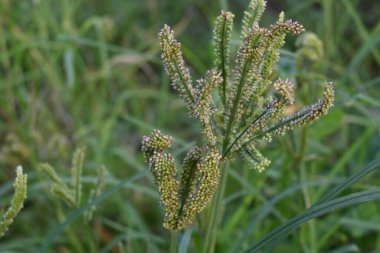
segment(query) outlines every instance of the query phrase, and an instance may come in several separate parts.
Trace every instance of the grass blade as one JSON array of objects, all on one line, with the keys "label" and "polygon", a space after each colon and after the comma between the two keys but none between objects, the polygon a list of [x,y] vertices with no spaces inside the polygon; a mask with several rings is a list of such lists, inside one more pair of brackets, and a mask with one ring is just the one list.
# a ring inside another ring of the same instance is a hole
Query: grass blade
[{"label": "grass blade", "polygon": [[235,240],[234,244],[228,252],[231,253],[237,252],[238,250],[249,237],[251,233],[250,233],[255,227],[258,222],[263,219],[270,214],[276,214],[275,205],[279,202],[285,198],[290,196],[297,191],[301,190],[306,187],[316,186],[320,187],[325,184],[335,184],[339,182],[335,181],[328,181],[325,180],[321,181],[313,181],[305,182],[301,184],[297,184],[290,187],[281,192],[276,195],[271,199],[263,204],[262,208],[253,216],[248,225],[242,234],[244,235],[240,238]]},{"label": "grass blade", "polygon": [[[378,157],[362,169],[342,182],[342,183],[335,187],[324,195],[322,197],[319,201],[310,208],[305,211],[304,213],[297,216],[289,221],[283,225],[284,226],[290,222],[298,217],[299,217],[312,210],[319,207],[325,203],[330,203],[332,198],[336,196],[344,190],[367,175],[372,172],[379,167],[380,163],[380,157]],[[257,243],[259,243],[274,232],[282,227],[282,226],[280,226],[265,237],[261,240]],[[250,226],[251,230],[254,227]],[[302,222],[297,225],[297,226],[302,223]],[[350,196],[354,194],[349,195]]]},{"label": "grass blade", "polygon": [[280,226],[268,234],[258,242],[250,246],[248,250],[244,251],[245,253],[256,252],[265,248],[269,246],[273,246],[280,242],[280,238],[286,235],[301,224],[307,221],[312,219],[332,212],[339,209],[352,206],[359,204],[368,202],[380,199],[380,189],[374,189],[351,194],[350,195],[335,199],[315,206],[308,209],[301,214],[293,218],[284,224]]},{"label": "grass blade", "polygon": [[319,199],[317,203],[322,203],[330,200],[346,189],[353,184],[361,179],[368,174],[372,172],[379,167],[380,163],[380,157],[377,158],[371,162],[365,167],[351,176],[347,179],[341,184],[337,186],[328,192]]},{"label": "grass blade", "polygon": [[[359,8],[358,7],[353,5],[354,4],[350,2],[352,1],[345,0],[341,0],[347,10],[347,13],[350,15],[354,22],[356,26],[362,41],[366,42],[370,39],[370,35],[365,26],[362,19],[361,19],[359,14],[355,9]],[[378,65],[380,66],[380,54],[377,48],[372,48],[372,50],[371,51]]]},{"label": "grass blade", "polygon": [[[350,160],[360,149],[368,140],[373,134],[376,130],[376,128],[374,125],[370,125],[355,141],[350,147],[350,148],[346,150],[345,154],[339,159],[331,170],[328,175],[329,178],[334,178],[339,172],[343,170],[344,167]],[[319,190],[316,195],[316,199],[320,199],[324,194],[326,190],[327,186],[322,186]]]},{"label": "grass blade", "polygon": [[65,228],[71,224],[93,206],[97,205],[111,196],[126,185],[143,177],[148,173],[146,171],[138,173],[133,176],[122,181],[108,190],[92,201],[84,206],[70,213],[67,217],[65,221],[61,224],[55,227],[49,234],[37,252],[43,253],[47,252],[48,249],[65,229]]}]

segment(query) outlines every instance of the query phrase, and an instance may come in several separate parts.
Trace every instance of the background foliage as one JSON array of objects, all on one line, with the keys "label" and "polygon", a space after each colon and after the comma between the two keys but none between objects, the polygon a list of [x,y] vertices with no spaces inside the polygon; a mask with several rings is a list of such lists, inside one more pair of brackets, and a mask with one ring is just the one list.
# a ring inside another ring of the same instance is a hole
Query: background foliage
[{"label": "background foliage", "polygon": [[[240,20],[249,1],[205,1],[195,0],[159,1],[155,0],[133,1],[59,1],[45,0],[23,1],[0,0],[0,207],[3,211],[10,200],[15,167],[20,163],[28,175],[29,191],[26,205],[5,237],[0,239],[0,252],[42,252],[44,247],[49,252],[167,252],[170,234],[162,228],[162,217],[156,189],[144,164],[140,148],[141,136],[157,127],[174,136],[177,158],[182,157],[195,143],[200,136],[199,126],[188,119],[185,105],[171,89],[159,58],[158,32],[165,22],[174,27],[193,75],[197,79],[213,62],[210,40],[213,23],[221,8],[236,13],[236,20]],[[289,38],[279,64],[280,75],[298,81],[297,95],[305,104],[315,100],[321,94],[317,84],[322,80],[334,80],[336,88],[336,103],[330,114],[306,130],[295,131],[265,147],[263,152],[273,160],[270,168],[261,174],[248,169],[239,160],[231,165],[226,191],[224,217],[218,239],[217,252],[239,252],[285,221],[300,213],[319,199],[326,189],[352,174],[379,155],[380,95],[380,79],[378,75],[380,64],[380,5],[379,1],[333,0],[278,1],[271,0],[264,16],[263,25],[273,23],[281,10],[304,25],[307,31],[315,32],[324,44],[324,60],[315,66],[297,62],[295,38]],[[380,250],[380,201],[340,210],[304,224],[272,250],[276,252],[374,252]],[[83,169],[83,199],[89,199],[99,166],[104,165],[108,168],[104,195],[96,199],[97,209],[92,220],[86,224],[83,214],[89,206],[85,201],[79,209],[69,207],[49,192],[49,180],[37,169],[39,162],[48,162],[65,178],[69,179],[71,158],[76,149],[83,146],[87,148]],[[180,235],[180,252],[199,252],[204,234],[203,221],[207,214],[199,216],[199,224]],[[375,172],[350,188],[345,193],[375,188],[380,182],[379,172]],[[231,43],[237,47],[238,32]]]}]

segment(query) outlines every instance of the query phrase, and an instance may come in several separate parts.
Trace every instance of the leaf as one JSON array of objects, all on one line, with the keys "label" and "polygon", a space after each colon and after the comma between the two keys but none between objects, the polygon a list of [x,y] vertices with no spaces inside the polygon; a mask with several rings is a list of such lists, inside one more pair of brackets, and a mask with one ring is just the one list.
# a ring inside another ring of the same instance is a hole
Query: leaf
[{"label": "leaf", "polygon": [[293,218],[284,224],[278,227],[263,238],[254,244],[250,246],[248,250],[244,251],[244,253],[257,252],[267,247],[272,247],[279,243],[281,238],[285,236],[294,229],[303,223],[314,218],[319,217],[332,212],[339,209],[352,206],[359,204],[368,202],[380,199],[380,189],[373,190],[369,190],[351,194],[350,195],[339,198],[314,206],[308,209],[299,215]]},{"label": "leaf", "polygon": [[380,164],[380,157],[372,161],[365,167],[348,178],[342,183],[328,192],[314,205],[299,215],[290,220],[284,224],[278,227],[252,246],[245,252],[255,252],[258,250],[270,245],[273,246],[280,242],[280,238],[286,235],[301,224],[309,220],[331,212],[337,209],[354,205],[366,202],[380,198],[380,189],[364,191],[362,192],[351,194],[350,195],[332,200],[331,199],[356,182],[375,170]]}]

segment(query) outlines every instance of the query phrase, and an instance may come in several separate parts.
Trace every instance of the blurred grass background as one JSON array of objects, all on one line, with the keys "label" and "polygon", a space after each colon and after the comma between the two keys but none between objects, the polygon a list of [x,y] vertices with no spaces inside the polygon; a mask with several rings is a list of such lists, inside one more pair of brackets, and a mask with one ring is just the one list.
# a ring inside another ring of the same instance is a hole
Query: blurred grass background
[{"label": "blurred grass background", "polygon": [[[249,1],[237,0],[206,1],[194,0],[161,1],[155,0],[131,1],[60,1],[46,0],[22,1],[0,0],[0,210],[4,210],[11,197],[15,165],[22,164],[29,177],[29,191],[26,205],[6,236],[0,240],[0,252],[41,252],[41,245],[47,245],[47,252],[167,252],[170,235],[161,226],[162,218],[157,191],[145,166],[140,151],[140,138],[156,127],[176,137],[175,150],[178,158],[194,145],[199,135],[199,126],[188,119],[185,106],[174,92],[160,62],[157,34],[164,23],[173,26],[195,78],[200,77],[213,63],[211,33],[215,17],[224,9],[235,13],[235,48],[239,37],[240,20]],[[380,1],[332,0],[279,1],[271,0],[262,22],[265,26],[275,21],[279,12],[283,9],[287,17],[297,20],[321,39],[324,44],[323,62],[313,69],[297,67],[295,61],[295,38],[288,38],[279,67],[281,75],[297,80],[300,105],[317,99],[321,94],[317,84],[325,80],[333,80],[336,87],[336,103],[331,113],[305,131],[296,131],[269,144],[263,152],[272,159],[272,166],[262,174],[249,170],[238,160],[231,165],[225,201],[226,206],[216,252],[238,252],[285,221],[299,213],[316,201],[329,185],[340,181],[379,155],[380,95]],[[276,248],[273,252],[380,252],[380,202],[373,202],[331,214],[303,225]],[[81,218],[60,227],[60,223],[72,215],[84,213],[67,207],[49,193],[48,180],[36,169],[39,162],[48,162],[54,166],[60,175],[68,176],[72,153],[76,148],[86,146],[84,173],[85,192],[89,192],[99,166],[103,164],[108,168],[106,191],[129,179],[100,203],[92,221],[86,225]],[[204,234],[205,215],[200,215],[198,224],[180,235],[181,252],[199,252]],[[380,175],[376,172],[351,188],[351,192],[377,187],[380,183]],[[304,150],[299,154],[303,133],[306,137]],[[60,228],[64,230],[53,238],[53,232]]]}]

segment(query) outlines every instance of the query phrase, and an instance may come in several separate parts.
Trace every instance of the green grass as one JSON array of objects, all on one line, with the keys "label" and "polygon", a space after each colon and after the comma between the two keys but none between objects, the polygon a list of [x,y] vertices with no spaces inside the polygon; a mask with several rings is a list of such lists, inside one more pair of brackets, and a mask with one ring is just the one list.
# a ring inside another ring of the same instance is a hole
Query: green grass
[{"label": "green grass", "polygon": [[[143,161],[140,144],[141,137],[157,127],[175,137],[174,150],[178,160],[194,145],[199,136],[199,126],[188,119],[185,105],[172,90],[159,58],[158,31],[165,22],[175,28],[178,39],[182,42],[184,55],[197,79],[213,62],[210,42],[213,21],[223,7],[236,13],[236,20],[240,20],[248,1],[215,1],[211,4],[200,0],[156,1],[56,1],[48,0],[15,2],[8,0],[0,0],[0,208],[4,211],[11,199],[15,167],[21,164],[28,175],[28,201],[4,238],[0,238],[0,253],[19,252],[170,252],[171,234],[162,227],[162,212],[156,187]],[[379,184],[380,180],[378,161],[380,154],[380,80],[378,76],[380,65],[380,3],[376,1],[338,0],[309,0],[305,1],[287,0],[280,3],[270,1],[268,10],[264,15],[264,24],[271,24],[280,11],[303,24],[308,31],[315,32],[324,44],[324,60],[314,72],[307,72],[308,84],[297,88],[297,96],[306,103],[319,97],[314,80],[333,80],[336,88],[336,103],[330,114],[309,128],[293,132],[264,147],[263,153],[272,159],[272,165],[261,174],[248,169],[238,160],[228,164],[226,188],[220,213],[222,217],[216,240],[215,252],[246,252],[264,245],[269,252],[380,252]],[[96,178],[98,166],[104,164],[108,170],[105,191],[90,202],[83,202],[79,208],[68,207],[48,190],[50,182],[37,169],[39,162],[49,162],[68,183],[71,158],[76,148],[84,146],[86,150],[83,171],[83,193],[89,193]],[[198,217],[195,225],[177,234],[177,252],[202,252],[210,207]],[[280,66],[280,74],[298,80],[303,77],[294,66],[294,39],[288,39]],[[97,207],[92,221],[85,223],[84,214],[95,203]],[[235,49],[238,32],[232,38]],[[280,233],[276,229],[281,225],[286,228]]]}]

